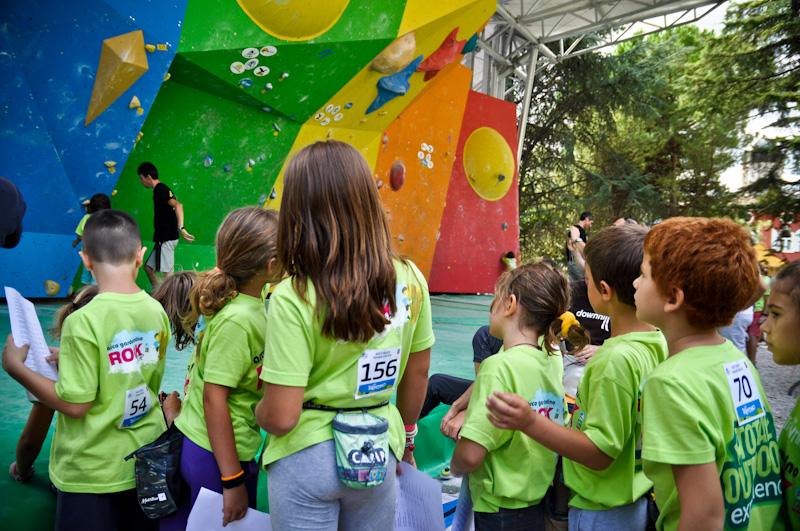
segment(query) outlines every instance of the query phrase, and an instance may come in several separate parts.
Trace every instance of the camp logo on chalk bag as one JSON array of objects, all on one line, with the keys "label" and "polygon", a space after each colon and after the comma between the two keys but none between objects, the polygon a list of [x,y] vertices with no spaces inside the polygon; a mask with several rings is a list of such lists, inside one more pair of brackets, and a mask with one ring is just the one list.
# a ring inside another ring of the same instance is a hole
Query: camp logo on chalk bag
[{"label": "camp logo on chalk bag", "polygon": [[343,468],[339,470],[340,478],[360,483],[364,483],[382,481],[386,474],[386,451],[382,448],[375,448],[373,440],[364,440],[360,449],[351,450],[348,455],[348,461],[351,468]]},{"label": "camp logo on chalk bag", "polygon": [[757,506],[765,504],[780,504],[782,497],[780,470],[780,458],[772,414],[766,411],[766,415],[741,425],[737,422],[732,439],[727,446],[727,456],[720,475],[725,504],[726,516],[725,529],[746,529],[749,525],[751,513]]},{"label": "camp logo on chalk bag", "polygon": [[363,489],[375,486],[381,483],[387,475],[387,451],[389,451],[389,424],[387,419],[369,413],[365,410],[360,413],[348,413],[340,412],[334,417],[332,424],[336,454],[337,467],[339,478],[347,487]]}]

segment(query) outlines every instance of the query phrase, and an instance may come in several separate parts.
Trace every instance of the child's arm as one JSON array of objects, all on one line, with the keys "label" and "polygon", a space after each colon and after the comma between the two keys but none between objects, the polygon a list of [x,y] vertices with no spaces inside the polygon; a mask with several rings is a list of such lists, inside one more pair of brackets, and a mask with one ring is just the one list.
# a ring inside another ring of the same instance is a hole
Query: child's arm
[{"label": "child's arm", "polygon": [[[430,364],[430,348],[420,351],[410,353],[403,376],[398,386],[396,404],[405,425],[416,425],[425,398]],[[412,449],[406,447],[402,460],[416,466]]]},{"label": "child's arm", "polygon": [[82,236],[81,235],[77,235],[76,239],[72,242],[72,246],[73,248],[77,246],[82,240]]},{"label": "child's arm", "polygon": [[29,348],[27,344],[22,347],[16,347],[11,334],[9,333],[2,356],[2,366],[5,371],[39,399],[43,403],[55,410],[72,418],[82,418],[90,409],[92,402],[80,403],[66,402],[59,397],[55,389],[55,382],[33,371],[24,365]]},{"label": "child's arm", "polygon": [[460,475],[474,471],[483,461],[487,453],[487,449],[483,446],[469,439],[463,438],[458,441],[450,463],[450,469],[453,474]]},{"label": "child's arm", "polygon": [[496,392],[487,398],[487,407],[492,414],[487,416],[492,424],[498,428],[520,431],[549,449],[568,459],[594,470],[604,470],[612,464],[613,459],[599,449],[589,438],[585,433],[563,426],[544,418],[532,409],[529,403],[517,395],[510,393],[502,393]]},{"label": "child's arm", "polygon": [[[205,382],[203,394],[203,405],[209,440],[222,477],[232,477],[242,472],[242,468],[237,451],[228,401],[230,387]],[[245,483],[232,488],[223,488],[223,527],[233,521],[242,519],[246,514],[248,507],[248,498]]]},{"label": "child's arm", "polygon": [[440,427],[442,434],[458,442],[459,433],[464,422],[467,407],[471,397],[474,386],[474,381],[469,387],[451,406],[442,419]]},{"label": "child's arm", "polygon": [[695,531],[720,530],[724,529],[725,509],[716,462],[699,465],[671,465],[672,471],[676,486],[681,509],[678,527],[678,531]]}]

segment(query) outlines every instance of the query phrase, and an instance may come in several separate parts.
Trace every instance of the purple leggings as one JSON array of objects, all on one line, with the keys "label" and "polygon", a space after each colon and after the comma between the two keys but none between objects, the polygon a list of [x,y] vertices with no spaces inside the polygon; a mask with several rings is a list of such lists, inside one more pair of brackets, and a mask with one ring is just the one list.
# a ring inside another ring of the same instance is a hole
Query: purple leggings
[{"label": "purple leggings", "polygon": [[[220,471],[213,453],[192,442],[188,437],[184,437],[182,448],[180,468],[184,481],[188,484],[190,491],[190,497],[184,500],[178,512],[160,521],[160,531],[175,531],[185,529],[191,509],[202,487],[219,493],[223,491]],[[248,496],[248,507],[255,509],[256,503],[258,472],[258,467],[254,459],[249,462],[240,462],[245,473],[245,485]],[[223,516],[220,512],[220,522]]]}]

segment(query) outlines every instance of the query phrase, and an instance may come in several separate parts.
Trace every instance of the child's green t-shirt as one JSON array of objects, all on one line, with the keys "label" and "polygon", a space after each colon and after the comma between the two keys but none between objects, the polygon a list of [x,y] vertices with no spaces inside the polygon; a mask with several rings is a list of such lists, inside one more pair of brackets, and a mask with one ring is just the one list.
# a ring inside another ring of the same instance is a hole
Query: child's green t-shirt
[{"label": "child's green t-shirt", "polygon": [[667,358],[668,351],[666,341],[661,331],[630,333],[608,339],[589,361],[579,382],[575,405],[571,421],[571,427],[584,433],[604,453],[614,460],[606,470],[596,471],[568,459],[563,459],[563,471],[566,485],[572,490],[571,506],[591,510],[604,510],[633,503],[646,493],[652,485],[641,469],[641,435],[640,388],[644,379],[656,366]]},{"label": "child's green t-shirt", "polygon": [[260,429],[255,419],[254,409],[263,395],[263,385],[258,377],[262,366],[267,319],[263,300],[240,293],[211,318],[206,320],[206,328],[202,334],[198,333],[196,356],[181,412],[175,421],[177,426],[191,441],[207,450],[212,451],[208,436],[203,400],[204,387],[207,382],[230,388],[228,402],[239,461],[248,461],[254,458],[263,440]]},{"label": "child's green t-shirt", "polygon": [[774,422],[758,373],[746,357],[728,340],[721,345],[690,348],[670,357],[650,373],[644,384],[642,403],[643,413],[643,457],[645,474],[653,481],[656,501],[661,512],[656,528],[671,531],[677,529],[681,509],[671,465],[697,465],[717,462],[725,507],[725,529],[770,530],[779,514],[781,498],[780,459]]},{"label": "child's green t-shirt", "polygon": [[75,234],[82,237],[84,231],[85,225],[90,216],[90,214],[86,213],[83,217],[79,223],[75,231]]},{"label": "child's green t-shirt", "polygon": [[798,402],[793,409],[782,430],[778,444],[782,461],[781,474],[783,481],[783,500],[782,513],[787,529],[800,529],[800,473],[799,469],[800,465],[800,407]]},{"label": "child's green t-shirt", "polygon": [[[394,261],[397,276],[395,292],[396,313],[392,316],[387,302],[383,312],[391,322],[384,331],[367,343],[351,343],[324,336],[314,310],[316,295],[313,284],[309,282],[306,294],[310,304],[303,301],[294,290],[291,277],[278,284],[270,298],[265,360],[261,378],[271,384],[305,388],[303,400],[330,407],[365,407],[378,404],[389,399],[403,375],[410,353],[425,350],[434,344],[429,293],[425,278],[412,262]],[[303,409],[296,427],[288,434],[281,436],[272,435],[262,457],[263,466],[333,437],[331,425],[335,412],[310,409]],[[389,419],[390,446],[397,459],[403,459],[405,436],[402,417],[394,404],[370,410],[374,414]]]},{"label": "child's green t-shirt", "polygon": [[88,304],[70,315],[64,322],[59,357],[59,380],[54,388],[62,400],[72,403],[93,403],[84,417],[77,419],[58,413],[50,454],[50,479],[59,490],[74,493],[112,493],[135,488],[134,460],[125,461],[125,457],[162,434],[167,427],[157,397],[165,368],[165,359],[170,327],[166,314],[159,303],[142,291],[135,294],[101,293]]},{"label": "child's green t-shirt", "polygon": [[564,426],[564,391],[561,379],[563,371],[552,361],[562,359],[558,354],[552,356],[534,347],[521,345],[487,358],[482,364],[475,383],[460,436],[483,446],[488,452],[479,467],[469,474],[469,485],[475,512],[496,513],[501,508],[509,509],[524,508],[538,503],[544,496],[554,477],[557,455],[521,432],[496,428],[487,418],[486,400],[495,391],[519,394],[540,414]]}]

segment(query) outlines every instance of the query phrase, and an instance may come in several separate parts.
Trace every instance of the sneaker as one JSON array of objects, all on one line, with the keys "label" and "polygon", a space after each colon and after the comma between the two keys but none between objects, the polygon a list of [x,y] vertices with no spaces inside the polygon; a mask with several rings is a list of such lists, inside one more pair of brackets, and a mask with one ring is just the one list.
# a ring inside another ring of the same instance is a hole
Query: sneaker
[{"label": "sneaker", "polygon": [[16,462],[10,464],[9,473],[14,480],[19,483],[25,483],[31,478],[35,471],[35,468],[32,466],[28,473],[24,477],[18,474],[16,466]]}]

